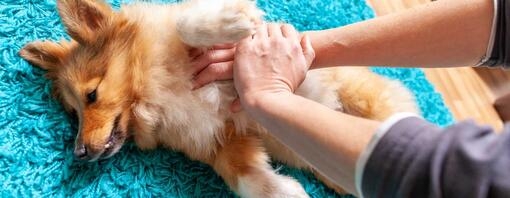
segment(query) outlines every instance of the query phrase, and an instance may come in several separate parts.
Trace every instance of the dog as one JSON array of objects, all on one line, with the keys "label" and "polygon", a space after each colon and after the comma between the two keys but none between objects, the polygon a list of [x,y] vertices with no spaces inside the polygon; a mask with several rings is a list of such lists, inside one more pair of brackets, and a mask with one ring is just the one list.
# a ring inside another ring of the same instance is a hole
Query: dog
[{"label": "dog", "polygon": [[[220,175],[233,191],[242,197],[308,197],[304,189],[295,179],[277,174],[269,164],[270,158],[298,168],[309,170],[328,186],[340,193],[344,193],[341,187],[329,180],[275,139],[263,128],[242,112],[233,114],[228,108],[237,95],[232,81],[215,82],[193,91],[190,50],[210,47],[217,44],[234,43],[253,34],[262,20],[263,12],[257,8],[254,2],[247,0],[218,0],[214,1],[192,0],[174,4],[154,4],[141,2],[123,6],[119,11],[115,11],[106,3],[101,0],[57,0],[57,7],[64,26],[72,39],[58,42],[48,41],[34,41],[24,46],[18,54],[29,62],[47,71],[46,77],[53,82],[53,93],[67,111],[78,116],[79,129],[75,142],[74,154],[78,159],[92,161],[110,157],[118,152],[128,137],[132,137],[139,149],[152,149],[160,147],[181,151],[190,158],[208,164]],[[373,73],[368,68],[339,67],[309,71],[305,80],[295,93],[318,102],[330,108],[357,116],[375,120],[382,120],[397,112],[418,112],[414,99],[411,93],[398,82],[386,79]]]}]

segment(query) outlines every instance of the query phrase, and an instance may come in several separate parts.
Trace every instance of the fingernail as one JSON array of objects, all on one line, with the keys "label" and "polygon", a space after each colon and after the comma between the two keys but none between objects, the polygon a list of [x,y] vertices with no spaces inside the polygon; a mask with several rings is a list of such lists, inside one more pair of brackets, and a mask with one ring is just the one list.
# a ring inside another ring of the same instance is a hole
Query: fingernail
[{"label": "fingernail", "polygon": [[230,110],[231,110],[232,113],[237,113],[241,111],[243,109],[239,106],[232,106]]},{"label": "fingernail", "polygon": [[230,107],[230,111],[233,113],[237,113],[241,111],[242,111],[242,107],[238,100],[237,100],[233,102]]}]

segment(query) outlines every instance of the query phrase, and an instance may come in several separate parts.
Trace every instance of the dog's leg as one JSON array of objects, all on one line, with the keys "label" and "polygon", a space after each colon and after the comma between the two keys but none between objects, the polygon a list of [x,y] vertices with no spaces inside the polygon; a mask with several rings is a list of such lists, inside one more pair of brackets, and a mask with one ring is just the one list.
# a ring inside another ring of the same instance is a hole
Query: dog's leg
[{"label": "dog's leg", "polygon": [[217,44],[234,43],[254,33],[258,24],[260,23],[263,12],[256,8],[255,2],[247,0],[219,0],[215,1],[205,0],[193,0],[184,5],[184,11],[178,16],[177,23],[177,30],[183,42],[193,47],[208,47]]},{"label": "dog's leg", "polygon": [[368,68],[354,67],[340,67],[336,68],[330,68],[323,70],[324,74],[323,82],[324,86],[332,87],[336,90],[336,94],[344,112],[353,115],[374,120],[381,121],[398,112],[407,112],[420,113],[414,98],[411,92],[407,89],[399,82],[385,78],[372,72]]},{"label": "dog's leg", "polygon": [[283,197],[309,197],[300,184],[292,178],[285,176],[276,174],[268,162],[269,158],[263,147],[261,141],[257,136],[249,135],[240,136],[236,135],[233,126],[228,127],[226,142],[218,151],[214,159],[211,164],[218,174],[219,173],[229,186],[242,197],[278,198]]}]

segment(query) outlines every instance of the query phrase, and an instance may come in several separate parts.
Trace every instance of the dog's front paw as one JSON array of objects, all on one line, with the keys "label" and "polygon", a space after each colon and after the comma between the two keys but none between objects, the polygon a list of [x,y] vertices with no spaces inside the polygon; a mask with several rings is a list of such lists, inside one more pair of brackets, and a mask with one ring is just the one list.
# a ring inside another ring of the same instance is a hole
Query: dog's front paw
[{"label": "dog's front paw", "polygon": [[184,12],[177,21],[177,30],[183,41],[190,46],[199,47],[205,47],[212,46],[216,44],[231,43],[235,43],[243,38],[251,35],[255,32],[257,27],[262,21],[263,12],[256,7],[255,2],[247,0],[222,0],[218,1],[198,1],[190,6],[192,11]]},{"label": "dog's front paw", "polygon": [[255,33],[257,26],[262,23],[261,17],[263,12],[256,8],[255,3],[250,1],[242,0],[238,0],[236,1],[229,1],[225,7],[220,15],[221,31],[219,34],[223,37],[224,41],[221,43],[231,43],[236,42],[242,39]]}]

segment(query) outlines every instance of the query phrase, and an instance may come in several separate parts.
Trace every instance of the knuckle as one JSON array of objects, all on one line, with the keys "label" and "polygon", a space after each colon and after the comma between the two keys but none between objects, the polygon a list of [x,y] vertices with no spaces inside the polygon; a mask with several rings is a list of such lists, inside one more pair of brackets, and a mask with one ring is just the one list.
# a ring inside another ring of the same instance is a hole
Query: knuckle
[{"label": "knuckle", "polygon": [[215,60],[215,59],[217,56],[217,54],[215,50],[210,50],[207,52],[207,56],[206,56],[208,60]]},{"label": "knuckle", "polygon": [[302,53],[302,49],[301,46],[298,45],[293,42],[292,42],[289,47],[289,49],[291,53],[291,54],[296,55],[300,54]]},{"label": "knuckle", "polygon": [[201,86],[205,85],[215,80],[214,77],[214,76],[207,74],[203,74],[199,76],[198,75],[196,79],[194,79],[195,83]]},{"label": "knuckle", "polygon": [[271,46],[274,46],[275,44],[273,40],[272,38],[271,40],[267,41],[269,40],[265,40],[261,42],[260,41],[259,48],[263,50],[267,50],[271,48]]},{"label": "knuckle", "polygon": [[225,68],[223,64],[216,63],[211,65],[210,66],[210,73],[214,75],[216,75],[221,74],[225,72]]},{"label": "knuckle", "polygon": [[289,24],[283,24],[283,28],[285,28],[290,31],[295,33],[296,31],[294,27],[295,26],[293,26]]},{"label": "knuckle", "polygon": [[316,56],[316,52],[314,50],[310,50],[309,49],[308,54],[311,58],[315,58]]},{"label": "knuckle", "polygon": [[281,40],[279,39],[274,38],[272,39],[271,39],[269,44],[272,45],[280,45],[281,44]]}]

